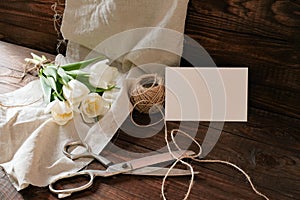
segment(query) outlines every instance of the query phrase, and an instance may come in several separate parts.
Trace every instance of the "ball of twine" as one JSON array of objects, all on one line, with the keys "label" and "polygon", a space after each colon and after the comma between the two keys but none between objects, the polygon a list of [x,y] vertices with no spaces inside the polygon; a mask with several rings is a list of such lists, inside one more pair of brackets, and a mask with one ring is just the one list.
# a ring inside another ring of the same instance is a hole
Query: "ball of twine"
[{"label": "ball of twine", "polygon": [[162,77],[157,76],[157,74],[147,74],[142,76],[141,76],[133,87],[130,94],[130,100],[132,104],[133,104],[135,109],[141,113],[145,113],[148,114],[149,112],[154,113],[158,112],[163,106],[164,105],[165,97],[165,89]]}]

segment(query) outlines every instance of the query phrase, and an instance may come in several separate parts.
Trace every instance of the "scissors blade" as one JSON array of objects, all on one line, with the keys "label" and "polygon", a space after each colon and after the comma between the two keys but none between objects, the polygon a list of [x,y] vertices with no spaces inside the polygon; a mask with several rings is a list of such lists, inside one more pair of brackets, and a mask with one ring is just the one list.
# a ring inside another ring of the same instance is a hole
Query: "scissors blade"
[{"label": "scissors blade", "polygon": [[[154,167],[145,167],[138,169],[137,169],[123,174],[137,175],[154,176],[165,176],[169,169],[170,168]],[[178,169],[172,169],[169,174],[169,176],[185,176],[190,175],[192,174],[190,170]],[[200,172],[194,172],[194,174],[198,174]]]},{"label": "scissors blade", "polygon": [[[169,161],[174,160],[173,156],[168,152],[167,153],[163,153],[155,155],[149,156],[142,158],[132,160],[127,162],[123,162],[118,164],[113,165],[107,168],[107,171],[110,172],[118,172],[123,173],[137,169],[150,166],[156,164],[165,162]],[[173,151],[172,153],[177,157],[179,157],[183,155],[191,155],[196,154],[192,151],[189,151],[184,150],[180,151]]]}]

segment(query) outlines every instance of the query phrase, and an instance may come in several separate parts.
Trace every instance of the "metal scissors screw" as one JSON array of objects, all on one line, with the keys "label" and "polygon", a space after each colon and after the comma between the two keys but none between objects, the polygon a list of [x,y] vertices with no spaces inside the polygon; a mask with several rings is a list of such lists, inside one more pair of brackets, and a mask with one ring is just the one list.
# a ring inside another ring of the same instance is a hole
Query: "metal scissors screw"
[{"label": "metal scissors screw", "polygon": [[[97,159],[100,162],[106,167],[106,170],[84,170],[66,175],[62,177],[59,177],[52,181],[49,186],[50,191],[57,194],[59,198],[63,198],[71,195],[72,193],[84,190],[90,187],[93,183],[95,176],[108,177],[120,174],[144,175],[157,176],[164,176],[168,172],[168,168],[156,167],[151,166],[156,164],[174,160],[174,157],[168,152],[149,156],[115,164],[103,157],[104,156],[97,155],[92,152],[87,144],[80,141],[76,141],[74,142],[69,142],[63,147],[63,152],[68,158],[72,159],[76,159],[84,157],[89,157]],[[89,176],[89,181],[85,184],[77,187],[66,189],[55,189],[55,183],[61,180],[78,176]],[[191,174],[189,170],[173,169],[170,175],[177,176],[183,176]],[[70,147],[77,147],[80,146],[86,150],[82,153],[70,153]],[[172,153],[178,157],[184,154],[188,155],[192,155],[195,153],[191,151],[176,151]]]}]

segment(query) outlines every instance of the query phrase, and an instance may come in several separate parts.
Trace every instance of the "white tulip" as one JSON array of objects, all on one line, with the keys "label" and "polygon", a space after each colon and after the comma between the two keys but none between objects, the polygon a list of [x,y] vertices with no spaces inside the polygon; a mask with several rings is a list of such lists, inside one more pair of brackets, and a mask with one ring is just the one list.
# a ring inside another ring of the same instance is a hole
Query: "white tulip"
[{"label": "white tulip", "polygon": [[74,110],[78,110],[77,109],[80,103],[89,93],[90,92],[88,88],[82,83],[81,82],[74,79],[68,82],[68,85],[64,85],[62,89],[63,89],[63,94],[65,98],[69,101],[71,105]]},{"label": "white tulip", "polygon": [[48,104],[45,110],[46,113],[51,112],[52,117],[55,122],[60,125],[64,125],[70,120],[73,118],[73,111],[70,106],[68,102],[56,100]]},{"label": "white tulip", "polygon": [[110,106],[108,102],[103,99],[102,98],[99,94],[95,93],[91,93],[85,97],[82,102],[80,108],[84,121],[88,123],[91,123],[95,121],[94,118],[99,116],[103,116],[109,110]]},{"label": "white tulip", "polygon": [[90,84],[96,88],[103,88],[107,89],[109,87],[116,84],[116,80],[119,75],[118,69],[114,67],[112,67],[106,64],[106,62],[98,62],[91,66],[90,70],[91,70],[90,76],[89,79]]},{"label": "white tulip", "polygon": [[120,89],[116,88],[113,89],[108,91],[106,91],[103,93],[102,98],[107,101],[111,104],[115,101],[120,91]]}]

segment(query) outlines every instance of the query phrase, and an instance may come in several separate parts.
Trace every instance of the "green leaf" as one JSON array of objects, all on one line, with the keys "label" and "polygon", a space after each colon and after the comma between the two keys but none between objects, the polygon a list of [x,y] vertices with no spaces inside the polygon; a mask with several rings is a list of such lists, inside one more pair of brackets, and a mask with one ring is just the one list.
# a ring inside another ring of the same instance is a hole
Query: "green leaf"
[{"label": "green leaf", "polygon": [[117,86],[114,85],[112,86],[111,86],[105,89],[106,88],[95,88],[95,92],[100,93],[102,93],[106,91],[109,91],[115,88]]},{"label": "green leaf", "polygon": [[41,60],[47,60],[47,59],[43,54],[41,58],[43,59]]},{"label": "green leaf", "polygon": [[48,78],[50,76],[54,78],[55,81],[57,81],[57,70],[55,66],[49,66],[43,70],[43,72]]},{"label": "green leaf", "polygon": [[63,83],[61,83],[65,85],[73,78],[67,74],[63,68],[59,67],[57,71],[58,75],[61,77]]},{"label": "green leaf", "polygon": [[41,78],[39,79],[42,79],[45,84],[50,87],[51,87],[51,85],[48,79],[46,78],[42,75],[38,76]]},{"label": "green leaf", "polygon": [[31,53],[32,58],[35,60],[39,61],[43,61],[43,58],[33,53]]},{"label": "green leaf", "polygon": [[66,85],[67,84],[59,75],[58,78],[58,83],[60,83],[62,85]]},{"label": "green leaf", "polygon": [[47,77],[47,79],[49,82],[52,89],[57,92],[56,82],[55,81],[53,77]]},{"label": "green leaf", "polygon": [[40,81],[42,88],[43,92],[46,103],[50,103],[51,97],[51,90],[52,90],[50,86],[49,86],[47,82],[49,81],[44,77],[42,76],[40,77]]},{"label": "green leaf", "polygon": [[76,80],[80,81],[82,83],[87,86],[90,91],[96,90],[94,89],[96,88],[89,83],[89,78],[85,76],[78,76],[80,77],[76,77]]},{"label": "green leaf", "polygon": [[66,71],[79,70],[79,69],[84,68],[90,64],[94,62],[99,60],[103,60],[107,58],[104,56],[101,56],[91,59],[83,61],[72,63],[60,66]]},{"label": "green leaf", "polygon": [[61,95],[63,94],[56,92],[58,91],[54,91],[53,94],[53,98],[56,99],[56,98],[60,100],[61,101],[65,101],[66,99]]}]

